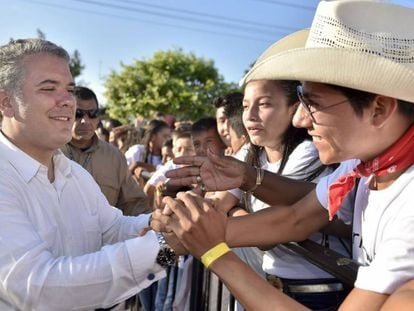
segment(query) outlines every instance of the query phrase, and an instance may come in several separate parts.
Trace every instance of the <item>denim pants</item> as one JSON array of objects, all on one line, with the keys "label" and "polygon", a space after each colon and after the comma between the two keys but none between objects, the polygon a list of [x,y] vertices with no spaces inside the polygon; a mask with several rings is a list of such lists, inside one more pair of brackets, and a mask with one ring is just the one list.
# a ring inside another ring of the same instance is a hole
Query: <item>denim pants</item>
[{"label": "denim pants", "polygon": [[169,267],[166,272],[168,276],[164,278],[159,280],[155,299],[155,311],[163,311],[165,301],[167,296],[168,288],[168,283],[169,273],[171,269]]},{"label": "denim pants", "polygon": [[140,301],[144,311],[155,311],[155,301],[157,290],[157,286],[158,282],[154,282],[148,287],[139,292],[138,295]]}]

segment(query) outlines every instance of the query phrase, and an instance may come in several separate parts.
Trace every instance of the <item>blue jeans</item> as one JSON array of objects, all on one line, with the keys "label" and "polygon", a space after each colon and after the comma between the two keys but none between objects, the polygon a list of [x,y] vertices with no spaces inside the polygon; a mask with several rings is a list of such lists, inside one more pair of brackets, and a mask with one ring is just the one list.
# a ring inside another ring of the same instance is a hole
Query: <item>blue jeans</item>
[{"label": "blue jeans", "polygon": [[170,268],[168,268],[167,273],[167,277],[164,278],[159,280],[155,299],[155,311],[162,311],[164,306],[165,301],[167,296],[168,286],[168,280]]},{"label": "blue jeans", "polygon": [[157,290],[157,283],[159,282],[154,282],[148,287],[139,292],[138,295],[140,301],[144,310],[145,311],[155,311],[155,301]]},{"label": "blue jeans", "polygon": [[168,275],[168,288],[163,307],[162,311],[171,311],[173,307],[173,303],[174,301],[177,283],[177,276],[178,268],[177,266],[173,266],[169,268]]}]

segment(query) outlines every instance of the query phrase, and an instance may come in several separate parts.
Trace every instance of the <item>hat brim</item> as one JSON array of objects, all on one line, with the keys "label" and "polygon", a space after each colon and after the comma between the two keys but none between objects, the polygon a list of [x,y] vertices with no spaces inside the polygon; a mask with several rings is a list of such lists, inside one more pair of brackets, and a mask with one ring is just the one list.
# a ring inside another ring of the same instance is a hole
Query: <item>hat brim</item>
[{"label": "hat brim", "polygon": [[410,102],[414,102],[414,72],[406,67],[383,57],[352,50],[328,48],[304,48],[291,49],[269,57],[258,63],[247,73],[241,82],[246,83],[252,80],[293,80],[317,82],[342,86],[387,96],[403,100]]},{"label": "hat brim", "polygon": [[249,71],[239,82],[239,86],[244,86],[248,81],[250,73],[254,70],[256,66],[260,64],[261,62],[265,61],[270,57],[278,54],[288,50],[300,48],[304,48],[309,34],[309,29],[303,29],[288,35],[279,40],[266,49],[257,59],[253,67]]}]

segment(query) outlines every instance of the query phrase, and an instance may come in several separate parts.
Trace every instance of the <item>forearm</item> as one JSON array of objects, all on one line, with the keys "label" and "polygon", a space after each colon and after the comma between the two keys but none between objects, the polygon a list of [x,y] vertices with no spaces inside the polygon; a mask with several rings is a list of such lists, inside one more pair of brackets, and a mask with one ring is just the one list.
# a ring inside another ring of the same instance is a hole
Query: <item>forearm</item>
[{"label": "forearm", "polygon": [[139,167],[146,171],[151,172],[155,171],[155,167],[153,165],[143,162],[137,161],[139,162],[134,162],[129,165],[129,167],[128,167],[131,173],[134,174],[135,169],[137,169]]},{"label": "forearm", "polygon": [[52,310],[93,309],[110,306],[125,300],[147,286],[152,282],[147,279],[145,271],[153,269],[155,276],[154,280],[161,278],[164,274],[161,269],[155,265],[155,258],[158,250],[156,238],[150,236],[134,239],[124,243],[119,243],[104,247],[100,251],[80,256],[54,256],[39,245],[28,250],[16,260],[1,260],[2,268],[2,275],[8,277],[0,280],[3,286],[3,297],[9,297],[9,303],[18,309],[27,310]]},{"label": "forearm", "polygon": [[[254,196],[270,205],[290,205],[296,202],[302,198],[315,188],[315,183],[300,181],[281,176],[277,174],[267,171],[265,171],[263,180],[261,184],[254,192]],[[253,187],[256,181],[256,170],[254,167],[246,165],[243,178],[243,182],[240,188],[244,191],[247,191]]]},{"label": "forearm", "polygon": [[390,311],[394,310],[405,311],[412,310],[414,305],[414,279],[402,286],[398,289],[388,298],[380,310],[384,311]]},{"label": "forearm", "polygon": [[366,290],[363,290],[358,288],[354,288],[346,298],[338,310],[345,311],[360,311],[358,310],[375,311],[380,310],[383,305],[386,301],[389,295]]},{"label": "forearm", "polygon": [[144,188],[144,192],[146,195],[148,199],[149,204],[152,208],[154,205],[154,195],[156,191],[156,187],[155,186],[150,184],[147,182]]},{"label": "forearm", "polygon": [[266,246],[295,241],[301,241],[307,238],[311,234],[317,231],[323,227],[328,223],[328,215],[326,210],[320,206],[313,191],[301,201],[292,206],[276,206],[265,209],[246,216],[234,217],[229,219],[226,229],[226,240],[229,245],[233,247],[258,246]]},{"label": "forearm", "polygon": [[264,280],[242,261],[232,252],[228,252],[213,263],[210,268],[214,273],[218,275],[238,301],[240,301],[247,310],[255,310],[259,311],[272,310],[307,310],[306,308],[273,287]]}]

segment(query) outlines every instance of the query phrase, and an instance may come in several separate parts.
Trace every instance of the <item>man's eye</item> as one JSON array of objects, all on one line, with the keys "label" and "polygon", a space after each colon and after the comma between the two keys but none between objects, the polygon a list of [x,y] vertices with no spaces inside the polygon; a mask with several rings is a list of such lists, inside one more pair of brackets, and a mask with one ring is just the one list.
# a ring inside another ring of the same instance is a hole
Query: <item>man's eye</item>
[{"label": "man's eye", "polygon": [[41,91],[53,91],[56,89],[51,87],[49,88],[50,87],[46,88],[42,88]]},{"label": "man's eye", "polygon": [[266,106],[264,107],[269,106],[271,105],[271,104],[267,102],[261,102],[260,101],[259,106]]},{"label": "man's eye", "polygon": [[311,108],[315,109],[319,107],[320,105],[317,103],[309,99],[307,99],[306,102],[305,102],[308,107]]}]

